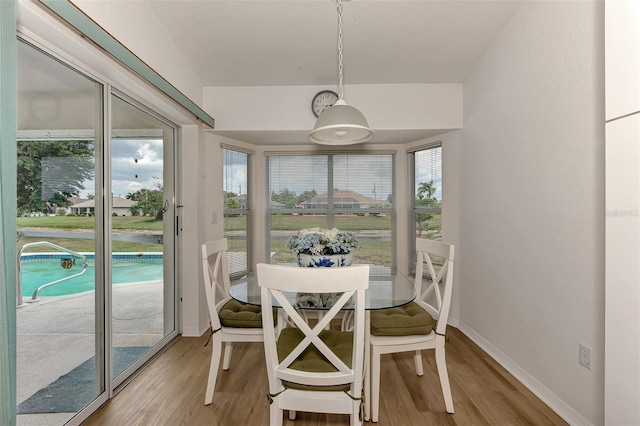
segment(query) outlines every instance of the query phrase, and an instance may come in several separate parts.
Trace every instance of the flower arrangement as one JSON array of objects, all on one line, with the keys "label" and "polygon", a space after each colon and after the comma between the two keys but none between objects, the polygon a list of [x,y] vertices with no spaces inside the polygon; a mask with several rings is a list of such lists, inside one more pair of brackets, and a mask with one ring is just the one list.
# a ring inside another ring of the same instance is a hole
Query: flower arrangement
[{"label": "flower arrangement", "polygon": [[287,246],[294,251],[295,254],[326,255],[349,254],[354,249],[361,249],[361,244],[352,232],[342,232],[335,228],[329,229],[312,228],[300,230],[297,234],[292,235],[287,242]]}]

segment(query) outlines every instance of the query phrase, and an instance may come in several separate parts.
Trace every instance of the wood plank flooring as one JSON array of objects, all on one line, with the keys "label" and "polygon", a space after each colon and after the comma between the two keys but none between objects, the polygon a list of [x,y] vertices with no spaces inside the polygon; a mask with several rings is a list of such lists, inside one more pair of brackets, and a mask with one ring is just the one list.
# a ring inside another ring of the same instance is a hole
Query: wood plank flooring
[{"label": "wood plank flooring", "polygon": [[[86,421],[84,425],[198,425],[225,426],[248,425],[268,425],[267,381],[263,349],[260,343],[235,343],[229,372],[220,370],[212,405],[204,406],[204,399],[211,347],[204,347],[206,336],[199,338],[181,338],[154,360],[107,404]],[[433,351],[423,351],[424,377],[416,376],[411,353],[386,355],[382,357],[380,426],[466,425],[567,425],[563,420],[456,328],[448,327],[447,362],[456,414],[446,414],[438,378]],[[284,420],[284,426],[349,425],[349,416],[308,413],[298,413],[296,421]]]}]

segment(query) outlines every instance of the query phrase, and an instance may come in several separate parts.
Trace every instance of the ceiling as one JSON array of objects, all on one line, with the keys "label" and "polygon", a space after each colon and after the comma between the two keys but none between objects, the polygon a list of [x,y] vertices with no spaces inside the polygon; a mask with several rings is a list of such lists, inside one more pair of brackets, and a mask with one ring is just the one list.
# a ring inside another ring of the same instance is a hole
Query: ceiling
[{"label": "ceiling", "polygon": [[[337,87],[337,13],[335,0],[206,0],[200,1],[166,0],[151,2],[151,7],[199,78],[204,86],[288,86],[295,85]],[[344,84],[461,83],[521,4],[521,0],[488,1],[422,0],[343,0],[344,24]],[[215,131],[211,132],[258,145],[288,145],[307,141],[307,131]],[[450,130],[424,129],[407,129],[385,130],[374,129],[377,135],[368,143],[381,144],[401,144],[424,139]]]},{"label": "ceiling", "polygon": [[[149,5],[204,86],[312,86],[337,87],[337,16],[335,0],[149,0]],[[466,0],[343,0],[344,20],[344,84],[461,83],[520,6],[523,0]],[[294,144],[307,141],[307,131],[214,131],[213,133],[259,145]],[[388,143],[401,144],[437,135],[446,131],[435,129],[374,129],[377,136],[369,143],[382,144]],[[51,88],[45,74],[28,80]]]},{"label": "ceiling", "polygon": [[[151,7],[205,86],[337,85],[337,14],[334,0],[163,0],[151,0]],[[344,84],[441,83],[461,83],[476,62],[480,58],[520,5],[522,1],[388,0],[343,0],[344,20]]]}]

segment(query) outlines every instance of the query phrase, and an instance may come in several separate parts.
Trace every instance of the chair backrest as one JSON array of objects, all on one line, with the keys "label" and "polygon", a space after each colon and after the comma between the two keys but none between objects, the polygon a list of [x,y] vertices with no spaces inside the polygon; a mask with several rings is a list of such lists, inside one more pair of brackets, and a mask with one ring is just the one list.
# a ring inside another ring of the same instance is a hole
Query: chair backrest
[{"label": "chair backrest", "polygon": [[[369,284],[369,265],[355,265],[347,267],[325,268],[309,268],[264,264],[257,264],[257,276],[261,292],[265,347],[269,384],[271,390],[282,389],[282,381],[314,386],[334,386],[351,384],[352,397],[360,397],[362,390],[364,351],[365,290]],[[350,367],[345,364],[318,336],[352,296],[354,300],[354,312],[353,349]],[[343,293],[325,315],[312,329],[281,292],[330,293]],[[289,354],[282,362],[278,361],[272,309],[274,299],[278,302],[290,319],[304,335],[304,339]],[[301,371],[289,368],[299,355],[312,344],[338,371],[322,373]]]},{"label": "chair backrest", "polygon": [[[441,334],[445,333],[449,312],[452,293],[452,288],[454,264],[454,245],[432,240],[417,238],[416,243],[417,258],[415,282],[416,294],[416,301],[437,320],[436,333]],[[425,263],[431,280],[423,286]]]},{"label": "chair backrest", "polygon": [[202,263],[205,292],[212,329],[217,331],[221,326],[218,314],[218,305],[226,302],[230,284],[226,251],[228,247],[227,241],[224,237],[223,239],[213,240],[202,245]]}]

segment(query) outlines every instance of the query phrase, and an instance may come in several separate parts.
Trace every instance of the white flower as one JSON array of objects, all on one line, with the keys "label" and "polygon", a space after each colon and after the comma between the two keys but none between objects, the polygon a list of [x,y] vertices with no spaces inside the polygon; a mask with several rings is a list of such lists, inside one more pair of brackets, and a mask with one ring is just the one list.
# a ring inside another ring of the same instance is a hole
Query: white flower
[{"label": "white flower", "polygon": [[339,232],[340,231],[336,228],[332,228],[334,229],[328,230],[326,231],[325,236],[329,242],[334,241],[335,241]]},{"label": "white flower", "polygon": [[317,245],[311,248],[311,253],[314,255],[322,255],[324,251],[325,246],[323,245]]}]

